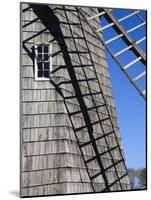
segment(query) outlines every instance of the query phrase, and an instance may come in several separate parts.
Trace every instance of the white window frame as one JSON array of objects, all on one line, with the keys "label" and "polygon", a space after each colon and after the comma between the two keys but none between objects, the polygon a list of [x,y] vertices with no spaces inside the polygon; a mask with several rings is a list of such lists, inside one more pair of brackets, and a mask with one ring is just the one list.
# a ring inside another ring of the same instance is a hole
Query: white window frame
[{"label": "white window frame", "polygon": [[[46,43],[44,44],[35,44],[34,47],[34,66],[35,74],[34,72],[35,76],[35,81],[47,81],[51,79],[52,77],[52,72],[51,74],[52,70],[52,55],[51,57],[52,53],[52,44],[48,44]],[[38,51],[37,53],[38,46],[42,45],[40,46],[44,45],[48,45],[48,50],[49,60],[48,58],[49,62],[49,78],[43,77],[38,77],[38,63],[37,65]]]}]

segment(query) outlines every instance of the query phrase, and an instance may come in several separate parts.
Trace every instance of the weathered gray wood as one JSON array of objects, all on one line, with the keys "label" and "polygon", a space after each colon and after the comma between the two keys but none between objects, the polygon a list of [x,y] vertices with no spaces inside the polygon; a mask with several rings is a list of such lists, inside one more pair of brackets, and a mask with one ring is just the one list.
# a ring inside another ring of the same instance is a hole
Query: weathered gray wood
[{"label": "weathered gray wood", "polygon": [[[52,84],[48,81],[35,81],[34,74],[34,63],[32,59],[29,55],[27,49],[32,53],[32,47],[38,43],[47,43],[52,42],[52,50],[55,55],[52,60],[53,64],[52,69],[54,70],[63,65],[67,66],[63,57],[63,52],[58,52],[62,49],[59,44],[45,27],[37,16],[27,3],[22,3],[22,9],[26,9],[22,13],[22,37],[25,48],[21,49],[22,55],[22,64],[21,68],[22,84],[22,136],[21,175],[21,195],[24,197],[58,194],[75,193],[92,192],[92,188],[90,182],[77,142],[74,132],[65,107],[63,99],[57,92]],[[90,28],[80,16],[83,31],[88,44],[89,52],[85,41],[81,39],[66,38],[71,36],[70,28],[68,24],[63,24],[68,21],[64,12],[61,6],[50,5],[56,16],[60,21],[60,28],[65,38],[65,42],[73,65],[78,65],[82,63],[84,65],[91,65],[93,60],[93,66],[83,68],[75,68],[76,79],[84,79],[85,73],[88,78],[94,78],[96,70],[99,79],[89,82],[91,92],[98,92],[100,84],[103,91],[116,133],[118,142],[121,146],[120,132],[117,123],[117,119],[110,78],[103,45],[99,42]],[[100,153],[106,150],[107,146],[112,147],[116,146],[117,142],[113,133],[107,137],[107,142],[103,139],[97,141],[97,146]],[[52,78],[54,82],[58,84],[65,81],[69,81],[70,79],[67,69],[63,68],[54,72]],[[102,95],[94,95],[94,103],[91,97],[87,96],[83,98],[85,103],[88,108],[93,106],[93,104],[99,105],[103,102]],[[59,84],[64,96],[70,96],[75,95],[74,87],[69,84]],[[81,112],[71,117],[73,123],[76,128],[86,125]],[[101,175],[94,180],[93,185],[96,191],[100,191],[105,188],[104,180]],[[79,104],[76,98],[66,100],[70,112],[76,112],[79,108]],[[87,129],[80,130],[77,136],[81,144],[89,141],[89,137]],[[101,171],[95,159],[93,162],[89,163],[89,173],[93,175]],[[83,33],[81,29],[80,25],[71,25],[72,33],[74,37],[83,37]],[[83,149],[84,158],[88,159],[95,154],[91,144]],[[67,11],[67,15],[70,23],[79,23],[77,13],[73,11]],[[112,164],[111,156],[109,153],[102,156],[102,163],[107,167]],[[96,138],[103,134],[99,123],[93,126],[94,132],[93,134]],[[93,8],[81,8],[88,17],[97,13],[97,9]],[[80,82],[79,85],[82,94],[89,93],[87,82]],[[89,111],[90,120],[93,122],[98,121],[98,116],[95,109]],[[121,159],[118,148],[111,152],[115,162]],[[108,178],[111,182],[115,180],[115,169],[112,167],[108,173]],[[112,131],[110,121],[104,121],[103,128],[107,132]],[[129,179],[126,177],[122,179],[123,189],[129,189]],[[97,108],[99,117],[106,118],[106,110],[102,108]],[[124,172],[124,166],[120,162],[118,165],[118,173],[122,176]],[[99,20],[96,18],[93,25],[96,29],[99,25]],[[121,190],[118,183],[110,189],[115,190]],[[65,8],[75,10],[74,6],[65,6]],[[78,54],[69,52],[76,51],[76,47],[81,52]],[[58,33],[54,27],[54,34]],[[90,59],[91,54],[92,60]]]}]

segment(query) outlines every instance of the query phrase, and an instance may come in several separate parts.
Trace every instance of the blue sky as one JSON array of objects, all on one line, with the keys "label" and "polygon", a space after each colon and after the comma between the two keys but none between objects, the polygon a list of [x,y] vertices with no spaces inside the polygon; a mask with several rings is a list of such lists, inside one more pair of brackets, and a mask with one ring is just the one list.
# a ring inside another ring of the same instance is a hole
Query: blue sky
[{"label": "blue sky", "polygon": [[[115,98],[116,107],[118,116],[118,123],[120,128],[122,140],[122,145],[123,143],[127,167],[132,167],[136,169],[140,168],[145,167],[146,163],[146,145],[145,147],[146,141],[146,107],[144,99],[140,96],[134,87],[127,78],[107,52],[106,51],[106,56],[107,56],[110,73],[113,90],[113,95]],[[127,30],[141,23],[143,23],[135,16],[134,16],[120,24]],[[144,67],[140,61],[128,69],[128,72],[134,77],[140,73],[144,71]],[[121,62],[126,65],[137,57],[130,51],[128,51],[119,57],[118,57]],[[145,30],[145,26],[144,26],[136,30],[129,35],[136,41],[145,36],[146,34]],[[112,43],[111,43],[109,47],[112,48],[113,52],[118,52],[126,46],[122,40],[123,39],[119,39]],[[103,37],[105,41],[116,35],[116,33],[112,27],[103,31]],[[131,10],[126,10],[116,9],[113,13],[118,19],[132,12]],[[145,77],[138,82],[139,85],[142,90],[145,89]],[[139,45],[142,50],[146,51],[145,41]],[[146,11],[141,11],[140,16],[145,20]],[[102,26],[107,24],[105,18],[101,18]]]}]

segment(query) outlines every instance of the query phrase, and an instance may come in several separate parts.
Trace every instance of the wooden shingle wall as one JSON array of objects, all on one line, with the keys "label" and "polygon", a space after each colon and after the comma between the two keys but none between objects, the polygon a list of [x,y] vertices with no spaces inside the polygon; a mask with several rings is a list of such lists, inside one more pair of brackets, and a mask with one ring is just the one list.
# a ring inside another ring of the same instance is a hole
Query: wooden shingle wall
[{"label": "wooden shingle wall", "polygon": [[[63,99],[58,93],[52,84],[48,81],[35,81],[32,48],[36,43],[52,43],[52,48],[54,55],[52,60],[53,64],[52,69],[56,70],[52,76],[53,82],[58,83],[70,80],[69,74],[66,68],[56,69],[61,66],[66,64],[58,42],[44,25],[34,12],[31,6],[22,2],[22,35],[23,47],[21,50],[22,58],[21,73],[21,87],[22,106],[21,127],[22,125],[21,138],[22,142],[21,147],[21,196],[35,196],[59,194],[74,193],[92,192],[92,188],[90,182],[82,157],[80,153],[76,138],[65,107]],[[98,92],[100,84],[104,93],[119,143],[121,144],[119,129],[117,122],[117,116],[113,97],[111,83],[107,63],[103,46],[96,38],[92,31],[81,17],[82,25],[90,52],[88,53],[86,44],[84,40],[78,39],[73,40],[68,22],[79,23],[77,13],[73,11],[67,11],[65,14],[62,6],[48,5],[60,22],[60,27],[63,34],[66,45],[69,52],[78,50],[80,57],[75,53],[70,55],[71,60],[73,65],[80,65],[80,61],[84,65],[89,65],[93,61],[98,77],[99,81],[93,81],[90,85],[91,92]],[[70,84],[61,84],[60,87],[65,96],[70,96],[75,95],[74,87]],[[66,100],[71,113],[79,109],[79,104],[76,98]],[[84,120],[81,114],[73,115],[74,126],[79,127],[84,125]],[[74,37],[84,37],[81,28],[77,25],[71,25],[72,31]],[[96,191],[100,191],[104,186],[104,182],[100,175],[93,183]],[[79,132],[78,137],[81,143],[88,141],[88,133],[86,129]],[[94,174],[98,172],[99,168],[97,162],[91,162],[89,166],[90,173]],[[84,156],[89,159],[94,153],[91,145],[85,148]],[[93,67],[86,67],[85,72],[88,78],[93,78],[95,73]],[[81,8],[87,16],[97,13],[97,9],[89,8]],[[77,79],[84,79],[83,69],[76,67],[75,72]],[[94,125],[94,136],[96,137],[102,134],[100,124]],[[87,84],[84,82],[79,83],[83,95],[89,92]],[[111,148],[116,144],[115,135],[110,135],[108,138],[108,143]],[[129,179],[126,177],[122,179],[123,190],[129,189]],[[98,120],[95,110],[88,112],[92,122]],[[100,140],[97,145],[99,150],[105,149],[107,144],[104,140]],[[105,155],[103,159],[104,165],[109,166],[111,162],[110,155]],[[91,97],[84,97],[84,101],[87,107],[93,106]],[[114,169],[109,171],[107,175],[110,182],[114,179],[115,173]],[[103,101],[100,95],[95,95],[95,101],[96,105]],[[118,173],[122,175],[124,172],[124,168],[121,162],[118,167]],[[104,122],[104,126],[108,132],[111,130],[110,123]],[[117,149],[113,153],[115,161],[119,159],[119,154]],[[101,107],[98,111],[100,116],[105,116],[105,112]],[[120,190],[118,182],[112,188],[112,190]],[[99,23],[96,19],[94,26],[99,28]],[[75,7],[65,6],[65,8],[75,10]],[[91,54],[92,60],[90,58],[89,54]]]}]

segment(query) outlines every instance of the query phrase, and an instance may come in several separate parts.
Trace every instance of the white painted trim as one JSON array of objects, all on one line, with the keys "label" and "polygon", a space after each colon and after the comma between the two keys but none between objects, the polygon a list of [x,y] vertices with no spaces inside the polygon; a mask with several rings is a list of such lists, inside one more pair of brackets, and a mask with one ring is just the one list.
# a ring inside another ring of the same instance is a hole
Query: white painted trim
[{"label": "white painted trim", "polygon": [[52,77],[52,73],[51,75],[52,69],[52,55],[51,57],[52,51],[52,44],[45,43],[47,44],[45,45],[49,45],[48,48],[48,54],[50,55],[49,58],[49,78],[42,77],[38,77],[38,72],[37,57],[38,57],[37,48],[39,45],[44,45],[46,44],[42,44],[38,43],[40,44],[35,44],[34,47],[34,66],[35,74],[34,72],[35,77],[35,81],[47,81],[51,79]]}]

